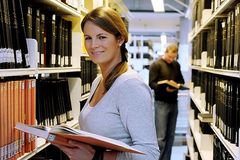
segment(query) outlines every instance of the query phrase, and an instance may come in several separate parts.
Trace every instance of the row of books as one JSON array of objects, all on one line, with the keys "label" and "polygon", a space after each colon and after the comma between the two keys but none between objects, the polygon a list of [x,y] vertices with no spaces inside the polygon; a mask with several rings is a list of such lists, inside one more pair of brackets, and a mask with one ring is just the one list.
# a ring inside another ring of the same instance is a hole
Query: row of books
[{"label": "row of books", "polygon": [[205,13],[207,10],[211,10],[211,8],[213,4],[213,1],[215,0],[196,0],[194,7],[193,5],[192,14],[192,28],[198,28],[201,24],[201,22]]},{"label": "row of books", "polygon": [[[226,0],[195,0],[195,4],[192,9],[192,28],[196,28],[197,29],[202,25],[203,25],[206,20],[223,5]],[[234,6],[237,2],[237,1],[231,5]]]},{"label": "row of books", "polygon": [[28,58],[29,58],[28,54],[26,38],[25,25],[23,18],[23,13],[21,0],[1,0],[0,3],[0,31],[1,35],[0,36],[0,69],[7,68],[12,68],[29,67],[29,62]]},{"label": "row of books", "polygon": [[234,160],[234,159],[225,147],[221,142],[216,135],[214,135],[213,144],[213,160]]},{"label": "row of books", "polygon": [[207,30],[202,31],[193,41],[193,51],[192,49],[193,57],[193,62],[192,60],[193,65],[200,65],[221,69],[236,70],[240,70],[240,47],[239,43],[240,35],[240,12],[239,14],[240,7],[240,3],[238,3],[233,10],[230,10],[227,15],[227,17],[217,18],[214,21],[214,26]]},{"label": "row of books", "polygon": [[39,79],[38,78],[36,87],[37,89],[36,95],[37,99],[36,108],[36,116],[37,124],[48,126],[52,126],[62,124],[73,119],[71,112],[72,110],[71,99],[70,95],[68,82],[67,79],[58,79],[52,78],[54,79],[47,78],[49,79]]},{"label": "row of books", "polygon": [[213,106],[215,103],[215,82],[214,75],[210,73],[198,71],[199,70],[192,70],[192,81],[194,84],[194,86],[198,86],[200,87],[200,91],[198,92],[205,94],[203,98],[205,99],[202,99],[206,102],[204,106],[203,105],[204,110],[208,111],[208,112],[212,113],[213,107]]},{"label": "row of books", "polygon": [[240,118],[240,81],[236,82],[231,81],[227,79],[216,77],[215,82],[215,90],[216,110],[216,115],[215,126],[216,126],[220,129],[222,134],[225,138],[226,139],[232,143],[239,145],[239,141],[238,136],[239,138]]},{"label": "row of books", "polygon": [[240,80],[237,78],[221,76],[222,75],[216,75],[195,70],[192,73],[192,80],[195,86],[201,86],[201,90],[200,93],[204,95],[201,100],[206,102],[200,104],[205,104],[204,110],[209,111],[215,117],[214,120],[215,124],[221,131],[223,135],[226,139],[232,143],[239,145],[239,138],[238,140],[239,133],[240,123],[239,125],[240,115]]},{"label": "row of books", "polygon": [[0,83],[0,136],[0,159],[15,159],[22,155],[26,152],[29,152],[35,149],[35,137],[28,134],[24,134],[15,129],[16,122],[20,122],[25,123],[30,125],[35,124],[35,113],[36,97],[35,99],[36,91],[36,79],[26,79],[24,80],[2,80]]},{"label": "row of books", "polygon": [[38,50],[39,54],[37,59],[38,67],[49,67],[72,66],[72,22],[64,19],[59,15],[54,13],[46,8],[40,7],[33,3],[33,4],[26,3],[27,1],[23,5],[24,20],[25,20],[26,37],[36,39],[38,43]]},{"label": "row of books", "polygon": [[89,57],[82,56],[81,59],[81,76],[82,84],[81,91],[81,95],[83,95],[89,92],[90,90],[91,84],[96,77],[98,73],[98,69],[97,65],[92,62]]}]

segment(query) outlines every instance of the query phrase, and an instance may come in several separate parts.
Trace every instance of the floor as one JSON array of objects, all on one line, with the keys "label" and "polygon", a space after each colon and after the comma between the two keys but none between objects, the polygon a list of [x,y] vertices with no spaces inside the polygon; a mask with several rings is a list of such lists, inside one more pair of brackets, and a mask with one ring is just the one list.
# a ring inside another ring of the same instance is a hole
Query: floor
[{"label": "floor", "polygon": [[187,146],[185,145],[181,146],[173,146],[172,151],[171,160],[185,160],[185,155],[187,152]]},{"label": "floor", "polygon": [[179,109],[179,113],[178,115],[176,128],[175,139],[174,145],[172,149],[172,153],[171,160],[185,160],[185,155],[187,154],[188,148],[187,150],[186,138],[186,134],[189,128],[188,121],[188,108],[190,105],[190,101],[189,97],[188,92],[184,91],[186,92],[179,92],[179,96],[178,100],[179,104],[178,105]]}]

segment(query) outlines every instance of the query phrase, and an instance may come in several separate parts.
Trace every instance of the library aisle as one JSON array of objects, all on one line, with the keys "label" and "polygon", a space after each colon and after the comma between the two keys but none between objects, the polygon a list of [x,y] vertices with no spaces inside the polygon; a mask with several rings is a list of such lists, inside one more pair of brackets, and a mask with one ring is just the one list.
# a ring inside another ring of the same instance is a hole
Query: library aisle
[{"label": "library aisle", "polygon": [[176,129],[175,134],[175,138],[174,145],[172,149],[172,153],[171,160],[185,160],[185,155],[187,154],[188,150],[186,142],[186,135],[188,131],[189,126],[188,121],[188,113],[190,102],[190,98],[188,94],[188,92],[184,91],[179,93],[178,104],[179,102],[179,111],[177,121]]}]

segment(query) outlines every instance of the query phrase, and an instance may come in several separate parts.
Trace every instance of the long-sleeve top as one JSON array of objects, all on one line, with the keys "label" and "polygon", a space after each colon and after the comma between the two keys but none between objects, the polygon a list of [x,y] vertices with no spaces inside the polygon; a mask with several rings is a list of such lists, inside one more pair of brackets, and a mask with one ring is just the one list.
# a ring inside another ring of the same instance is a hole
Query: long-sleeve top
[{"label": "long-sleeve top", "polygon": [[178,83],[184,84],[185,83],[180,69],[180,65],[177,61],[173,61],[173,62],[169,64],[162,58],[158,60],[151,64],[149,72],[149,86],[154,90],[155,96],[155,100],[167,102],[176,102],[177,100],[177,96],[178,90],[177,90],[173,92],[167,92],[166,90],[166,86],[164,85],[158,85],[157,82],[163,80],[173,80]]},{"label": "long-sleeve top", "polygon": [[[154,120],[153,101],[151,91],[147,84],[144,83],[136,73],[130,69],[118,77],[115,81],[112,86],[105,94],[101,99],[91,110],[88,114],[81,118],[81,111],[80,113],[79,120],[80,128],[86,131],[104,136],[118,140],[119,140],[145,153],[145,155],[131,153],[125,152],[119,152],[117,156],[117,160],[158,160],[160,152],[158,148],[155,125]],[[91,98],[95,91],[101,79],[101,75],[95,79],[93,83],[90,91],[90,95],[84,107],[87,107]]]}]

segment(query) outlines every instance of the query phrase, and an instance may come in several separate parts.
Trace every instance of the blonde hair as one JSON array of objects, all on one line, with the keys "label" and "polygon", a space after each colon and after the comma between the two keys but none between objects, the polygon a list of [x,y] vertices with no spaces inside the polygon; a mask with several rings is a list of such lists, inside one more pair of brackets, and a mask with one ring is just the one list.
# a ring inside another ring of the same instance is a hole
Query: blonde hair
[{"label": "blonde hair", "polygon": [[172,53],[176,53],[177,55],[178,51],[178,45],[173,43],[171,44],[169,44],[166,48],[165,53],[172,52]]},{"label": "blonde hair", "polygon": [[128,69],[127,58],[127,54],[128,52],[125,46],[125,45],[128,40],[128,33],[125,25],[122,19],[117,12],[112,9],[108,7],[98,7],[87,14],[82,21],[81,26],[82,32],[87,21],[90,21],[99,27],[108,32],[112,34],[117,38],[118,38],[122,37],[124,39],[124,43],[121,46],[121,53],[122,61],[118,64],[115,67],[108,75],[106,78],[105,83],[105,87],[106,91],[108,91],[114,82],[121,74],[125,73]]}]

